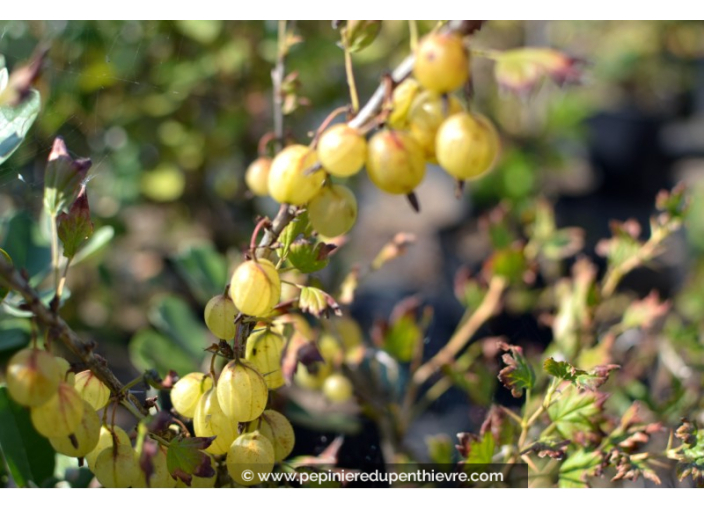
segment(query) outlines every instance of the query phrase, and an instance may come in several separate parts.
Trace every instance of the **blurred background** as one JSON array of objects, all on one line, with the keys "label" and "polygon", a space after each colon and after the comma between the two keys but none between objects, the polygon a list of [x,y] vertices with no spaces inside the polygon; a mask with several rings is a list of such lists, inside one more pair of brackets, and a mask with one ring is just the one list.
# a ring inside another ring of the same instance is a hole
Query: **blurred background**
[{"label": "blurred background", "polygon": [[[23,247],[14,262],[29,269],[44,267],[50,257],[42,227],[32,226],[41,209],[43,170],[54,136],[62,136],[72,154],[94,160],[87,192],[99,237],[95,250],[67,280],[71,294],[62,316],[84,337],[93,340],[124,382],[148,368],[173,368],[182,374],[199,368],[204,349],[214,340],[202,324],[202,309],[209,298],[220,291],[253,231],[256,215],[274,215],[278,206],[270,199],[252,198],[244,185],[244,169],[256,157],[259,138],[272,129],[271,69],[277,54],[277,22],[1,22],[0,50],[10,70],[28,60],[39,43],[50,48],[41,79],[42,110],[25,143],[0,169],[0,247]],[[692,219],[687,231],[672,240],[667,254],[656,267],[632,272],[625,283],[642,296],[655,287],[664,298],[674,296],[682,315],[695,321],[704,316],[704,210],[704,42],[702,22],[524,22],[492,21],[472,37],[472,48],[501,50],[525,46],[552,47],[580,60],[584,70],[582,84],[560,87],[547,81],[525,97],[502,92],[494,81],[492,61],[476,58],[473,63],[473,107],[491,118],[501,133],[504,148],[500,165],[490,176],[470,184],[462,200],[454,200],[454,182],[437,168],[430,168],[418,192],[422,213],[414,213],[403,198],[377,192],[362,172],[350,182],[359,199],[360,217],[346,244],[318,277],[329,286],[337,285],[353,263],[368,263],[396,232],[413,233],[418,238],[407,254],[362,283],[350,314],[359,321],[368,343],[374,322],[388,317],[397,301],[412,295],[435,310],[424,348],[430,355],[449,338],[464,311],[453,291],[454,276],[461,267],[476,273],[492,249],[478,218],[501,202],[517,213],[541,196],[555,204],[557,225],[584,228],[586,253],[595,259],[595,243],[609,235],[609,220],[635,218],[646,226],[657,192],[683,180],[694,194]],[[287,56],[286,71],[298,71],[285,128],[291,137],[305,144],[329,111],[349,102],[338,32],[327,22],[295,22],[300,41]],[[483,401],[458,388],[447,392],[427,409],[408,432],[409,449],[424,456],[426,436],[476,430],[492,400],[507,399],[502,389],[488,388],[489,400]],[[319,453],[338,433],[347,435],[342,458],[374,457],[378,431],[363,421],[336,419],[333,412],[321,421],[293,401],[288,412],[297,427],[297,454]],[[409,52],[408,24],[385,21],[380,35],[371,46],[353,57],[362,102],[374,91],[383,72],[393,69]],[[482,336],[506,336],[514,343],[539,347],[550,341],[550,330],[531,316],[506,312],[483,329]],[[18,322],[5,322],[0,335],[0,355],[4,358],[27,338],[27,329]],[[420,22],[421,34],[434,23]]]}]

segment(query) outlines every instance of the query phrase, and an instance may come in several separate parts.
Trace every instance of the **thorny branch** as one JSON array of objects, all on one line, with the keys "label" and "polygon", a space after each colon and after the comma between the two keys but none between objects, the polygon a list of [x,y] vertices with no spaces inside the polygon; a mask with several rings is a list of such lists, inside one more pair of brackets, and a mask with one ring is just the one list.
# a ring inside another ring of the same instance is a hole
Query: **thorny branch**
[{"label": "thorny branch", "polygon": [[140,403],[138,399],[128,392],[112,372],[93,352],[93,347],[80,339],[76,333],[66,324],[64,320],[42,303],[38,294],[27,281],[4,257],[0,257],[0,281],[6,286],[19,293],[25,300],[27,309],[33,313],[37,321],[42,324],[58,338],[62,341],[67,348],[84,362],[88,367],[110,390],[113,396],[125,396],[121,400],[122,405],[139,418],[148,415],[147,409]]}]

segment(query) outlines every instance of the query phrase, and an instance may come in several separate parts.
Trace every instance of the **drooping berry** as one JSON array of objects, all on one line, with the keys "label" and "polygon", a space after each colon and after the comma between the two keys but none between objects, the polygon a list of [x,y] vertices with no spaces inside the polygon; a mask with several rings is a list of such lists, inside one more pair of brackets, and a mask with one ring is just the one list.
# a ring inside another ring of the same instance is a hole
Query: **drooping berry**
[{"label": "drooping berry", "polygon": [[88,402],[84,401],[84,408],[82,420],[76,430],[72,433],[73,437],[69,436],[53,437],[49,438],[51,445],[58,453],[72,457],[84,457],[97,447],[99,440],[101,427],[100,418],[94,409]]},{"label": "drooping berry", "polygon": [[268,186],[271,197],[278,202],[295,205],[304,205],[317,194],[322,186],[325,176],[324,172],[318,171],[311,173],[306,173],[318,162],[316,152],[307,146],[301,145],[290,145],[283,150],[273,159],[268,180]]},{"label": "drooping berry", "polygon": [[364,164],[366,158],[367,146],[365,138],[355,129],[345,124],[337,124],[327,129],[321,136],[317,148],[318,157],[323,167],[328,173],[340,177],[348,177],[359,172]]},{"label": "drooping berry", "polygon": [[258,196],[266,196],[269,194],[268,179],[272,161],[269,157],[260,157],[250,164],[245,173],[245,182],[251,192]]},{"label": "drooping berry", "polygon": [[266,410],[259,419],[252,422],[248,425],[247,431],[251,432],[258,430],[270,441],[274,448],[276,462],[284,460],[293,450],[295,442],[295,436],[293,428],[288,419],[282,414],[274,410]]},{"label": "drooping berry", "polygon": [[281,284],[277,269],[272,262],[266,259],[245,261],[233,273],[230,283],[230,296],[236,307],[243,313],[251,316],[262,317],[268,315],[279,300],[281,291]]},{"label": "drooping berry", "polygon": [[470,63],[469,54],[460,36],[452,33],[430,33],[420,41],[416,51],[416,58],[413,71],[415,77],[424,89],[440,94],[451,92],[461,87],[468,80],[470,73]]},{"label": "drooping berry", "polygon": [[269,440],[259,431],[243,434],[233,442],[228,452],[227,461],[227,468],[228,472],[235,482],[241,485],[249,486],[256,485],[262,482],[258,475],[269,473],[273,470],[275,459],[274,447]]},{"label": "drooping berry", "polygon": [[216,389],[212,388],[204,393],[200,399],[196,407],[193,420],[194,431],[198,437],[206,437],[217,436],[213,442],[205,451],[214,455],[220,455],[227,452],[231,444],[238,435],[237,426],[239,424],[224,414],[219,402]]},{"label": "drooping berry", "polygon": [[75,389],[67,383],[61,382],[56,393],[45,403],[31,409],[30,414],[31,420],[38,433],[46,437],[65,437],[75,432],[82,420],[84,411],[84,401]]},{"label": "drooping berry", "polygon": [[308,206],[308,215],[310,223],[318,233],[326,237],[336,237],[349,231],[355,223],[357,218],[357,201],[352,191],[345,186],[336,184],[324,187],[318,195],[311,200]]},{"label": "drooping berry", "polygon": [[253,332],[247,339],[245,357],[258,371],[263,377],[268,388],[272,390],[282,387],[285,383],[281,367],[283,350],[285,343],[283,338],[278,334],[268,329]]},{"label": "drooping berry", "polygon": [[326,378],[323,384],[323,393],[330,401],[342,403],[347,401],[353,396],[353,386],[349,379],[341,374],[333,374]]},{"label": "drooping berry", "polygon": [[235,335],[235,329],[234,320],[237,314],[237,309],[230,296],[218,295],[210,299],[205,308],[204,313],[204,318],[206,325],[213,335],[220,339],[229,340],[233,339]]},{"label": "drooping berry", "polygon": [[54,396],[62,379],[62,372],[59,364],[54,356],[48,352],[36,349],[23,349],[15,354],[8,363],[6,379],[8,391],[12,399],[24,406],[37,406],[46,402]]},{"label": "drooping berry", "polygon": [[91,370],[86,370],[77,374],[74,385],[79,395],[90,404],[96,410],[102,409],[108,403],[110,396],[110,389],[99,379],[95,375]]},{"label": "drooping berry", "polygon": [[229,362],[223,370],[219,378],[217,385],[218,400],[225,415],[235,422],[249,422],[260,416],[265,409],[268,398],[268,390],[267,385],[263,377],[259,372],[250,362],[243,360]]},{"label": "drooping berry", "polygon": [[462,104],[453,96],[448,96],[446,103],[442,97],[437,94],[427,91],[425,91],[417,96],[412,105],[408,115],[409,123],[409,130],[414,139],[416,140],[424,152],[426,160],[432,162],[436,162],[435,153],[436,135],[439,127],[447,117],[456,113],[463,111]]},{"label": "drooping berry", "polygon": [[483,116],[466,113],[458,113],[445,120],[438,130],[436,137],[436,157],[441,167],[451,175],[460,180],[465,180],[480,177],[492,169],[497,159],[500,148],[500,143],[498,135],[492,123]]},{"label": "drooping berry", "polygon": [[212,378],[206,374],[195,372],[190,373],[179,379],[173,387],[170,395],[172,404],[175,410],[184,417],[193,418],[197,404],[203,394],[213,387]]},{"label": "drooping berry", "polygon": [[375,134],[368,144],[367,171],[371,181],[380,189],[390,194],[409,194],[423,181],[426,169],[423,151],[410,134],[406,132],[385,129]]}]

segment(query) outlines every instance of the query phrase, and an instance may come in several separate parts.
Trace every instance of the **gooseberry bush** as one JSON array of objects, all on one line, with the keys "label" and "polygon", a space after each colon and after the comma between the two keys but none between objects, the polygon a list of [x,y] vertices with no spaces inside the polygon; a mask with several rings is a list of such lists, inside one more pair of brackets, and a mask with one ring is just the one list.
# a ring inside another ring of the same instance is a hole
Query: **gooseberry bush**
[{"label": "gooseberry bush", "polygon": [[[356,223],[359,205],[347,179],[361,172],[382,192],[407,197],[411,209],[423,213],[414,191],[435,164],[455,181],[460,201],[464,187],[492,171],[502,156],[501,134],[488,115],[473,108],[472,60],[493,60],[497,87],[526,97],[544,77],[561,83],[578,81],[578,62],[553,49],[523,48],[501,52],[474,48],[473,36],[483,23],[472,21],[439,22],[420,38],[412,21],[409,56],[392,72],[380,77],[379,89],[365,102],[359,101],[351,60],[378,37],[381,21],[335,21],[346,66],[350,101],[331,112],[310,139],[289,137],[283,125],[294,105],[302,102],[285,73],[286,56],[298,39],[287,22],[279,22],[278,62],[273,70],[274,131],[262,134],[258,157],[246,168],[245,182],[253,196],[269,196],[281,205],[276,216],[257,218],[249,246],[219,293],[206,302],[202,320],[218,342],[202,347],[210,362],[202,373],[148,370],[134,382],[120,382],[95,344],[81,339],[61,317],[70,271],[92,247],[94,230],[88,201],[90,160],[72,157],[62,138],[56,138],[45,168],[42,216],[49,226],[52,258],[41,278],[30,278],[9,244],[0,256],[0,280],[3,314],[30,321],[30,345],[19,345],[4,369],[4,385],[0,387],[0,447],[14,485],[90,484],[108,487],[238,487],[260,483],[242,474],[335,467],[339,440],[321,454],[291,457],[295,443],[294,427],[281,406],[282,391],[293,387],[349,412],[366,416],[379,427],[384,462],[409,464],[429,459],[440,464],[527,464],[530,486],[579,486],[645,478],[659,484],[662,473],[675,467],[680,480],[702,481],[701,435],[693,418],[680,424],[659,422],[658,407],[666,405],[686,416],[696,415],[696,399],[673,398],[667,402],[618,389],[634,377],[629,372],[656,361],[658,339],[687,330],[677,312],[655,294],[633,300],[619,285],[625,276],[661,255],[666,239],[686,221],[687,201],[683,187],[660,193],[645,242],[635,221],[613,224],[613,236],[597,246],[607,266],[602,273],[582,251],[584,233],[574,228],[558,228],[549,202],[538,198],[517,211],[502,203],[481,222],[493,245],[479,272],[457,274],[455,294],[467,312],[449,341],[435,353],[423,352],[432,312],[412,300],[400,302],[389,319],[366,335],[348,313],[361,281],[412,248],[413,236],[399,232],[368,265],[352,267],[336,288],[323,289],[315,275],[326,267]],[[406,438],[411,424],[450,388],[458,388],[487,413],[483,425],[452,440],[444,435],[427,438],[427,456],[414,459]],[[37,55],[32,64],[13,73],[0,73],[0,164],[21,143],[39,110],[39,95],[32,87],[39,74],[43,55]],[[528,352],[508,339],[482,335],[482,327],[508,310],[534,315],[550,327],[553,336],[542,352]],[[47,449],[73,459],[83,478],[57,479],[44,465]],[[645,337],[646,353],[625,350],[617,339],[631,330]],[[130,428],[120,428],[115,419],[118,406],[131,412]],[[511,402],[492,403],[498,384],[511,391]],[[141,398],[132,388],[147,383],[160,397]],[[669,357],[677,359],[693,347],[677,344]]]}]

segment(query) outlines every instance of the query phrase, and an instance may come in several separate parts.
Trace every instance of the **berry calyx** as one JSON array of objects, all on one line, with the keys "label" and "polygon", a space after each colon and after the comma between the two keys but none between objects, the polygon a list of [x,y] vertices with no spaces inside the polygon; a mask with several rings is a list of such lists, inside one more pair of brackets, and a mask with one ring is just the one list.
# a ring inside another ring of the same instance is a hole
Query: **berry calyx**
[{"label": "berry calyx", "polygon": [[12,399],[24,406],[39,406],[51,399],[56,393],[62,378],[62,371],[59,364],[54,356],[48,352],[36,349],[23,349],[15,354],[8,363],[6,379],[8,391]]},{"label": "berry calyx", "polygon": [[235,335],[235,329],[234,320],[237,314],[237,309],[230,296],[218,295],[209,300],[204,311],[204,319],[207,327],[217,338],[227,340],[233,339]]},{"label": "berry calyx", "polygon": [[317,148],[318,159],[327,172],[337,177],[349,177],[359,172],[364,164],[366,158],[367,146],[365,138],[355,129],[345,124],[337,124],[326,130],[320,137]]},{"label": "berry calyx", "polygon": [[375,134],[368,143],[367,170],[370,179],[379,189],[392,194],[409,194],[422,182],[426,170],[424,154],[421,148],[408,132],[384,129]]},{"label": "berry calyx", "polygon": [[257,317],[262,317],[268,315],[279,300],[281,291],[281,284],[278,272],[273,263],[266,259],[260,259],[256,261],[252,260],[244,262],[236,269],[231,278],[230,285],[230,296],[236,307],[244,314]]},{"label": "berry calyx", "polygon": [[250,362],[243,360],[229,362],[222,372],[217,383],[217,395],[221,408],[225,415],[235,422],[249,422],[259,417],[265,409],[268,398],[268,390],[267,385],[263,377],[255,367]]},{"label": "berry calyx", "polygon": [[271,197],[278,202],[295,205],[304,205],[318,193],[325,178],[325,172],[317,171],[311,174],[306,173],[318,162],[316,152],[305,145],[290,145],[283,150],[273,159],[268,180],[268,186]]},{"label": "berry calyx", "polygon": [[84,457],[94,450],[98,444],[100,436],[101,428],[100,418],[94,409],[87,401],[83,402],[84,407],[82,420],[74,432],[69,436],[56,437],[48,438],[52,446],[58,453],[71,457]]},{"label": "berry calyx", "polygon": [[435,33],[427,35],[420,41],[416,51],[416,58],[413,71],[415,77],[423,88],[438,94],[444,94],[458,89],[469,79],[470,71],[470,63],[469,54],[460,36],[452,33]]},{"label": "berry calyx", "polygon": [[324,187],[318,195],[309,202],[308,209],[309,222],[318,233],[326,237],[336,237],[349,231],[355,224],[357,217],[357,201],[352,191],[345,186],[336,184]]},{"label": "berry calyx", "polygon": [[451,175],[460,180],[465,180],[480,177],[492,169],[497,159],[500,148],[500,143],[498,135],[492,123],[483,116],[466,113],[458,113],[445,120],[438,130],[436,137],[436,157],[441,167]]},{"label": "berry calyx", "polygon": [[272,162],[271,158],[265,157],[260,157],[250,164],[245,173],[245,182],[251,192],[258,196],[266,196],[269,194],[268,179]]}]

